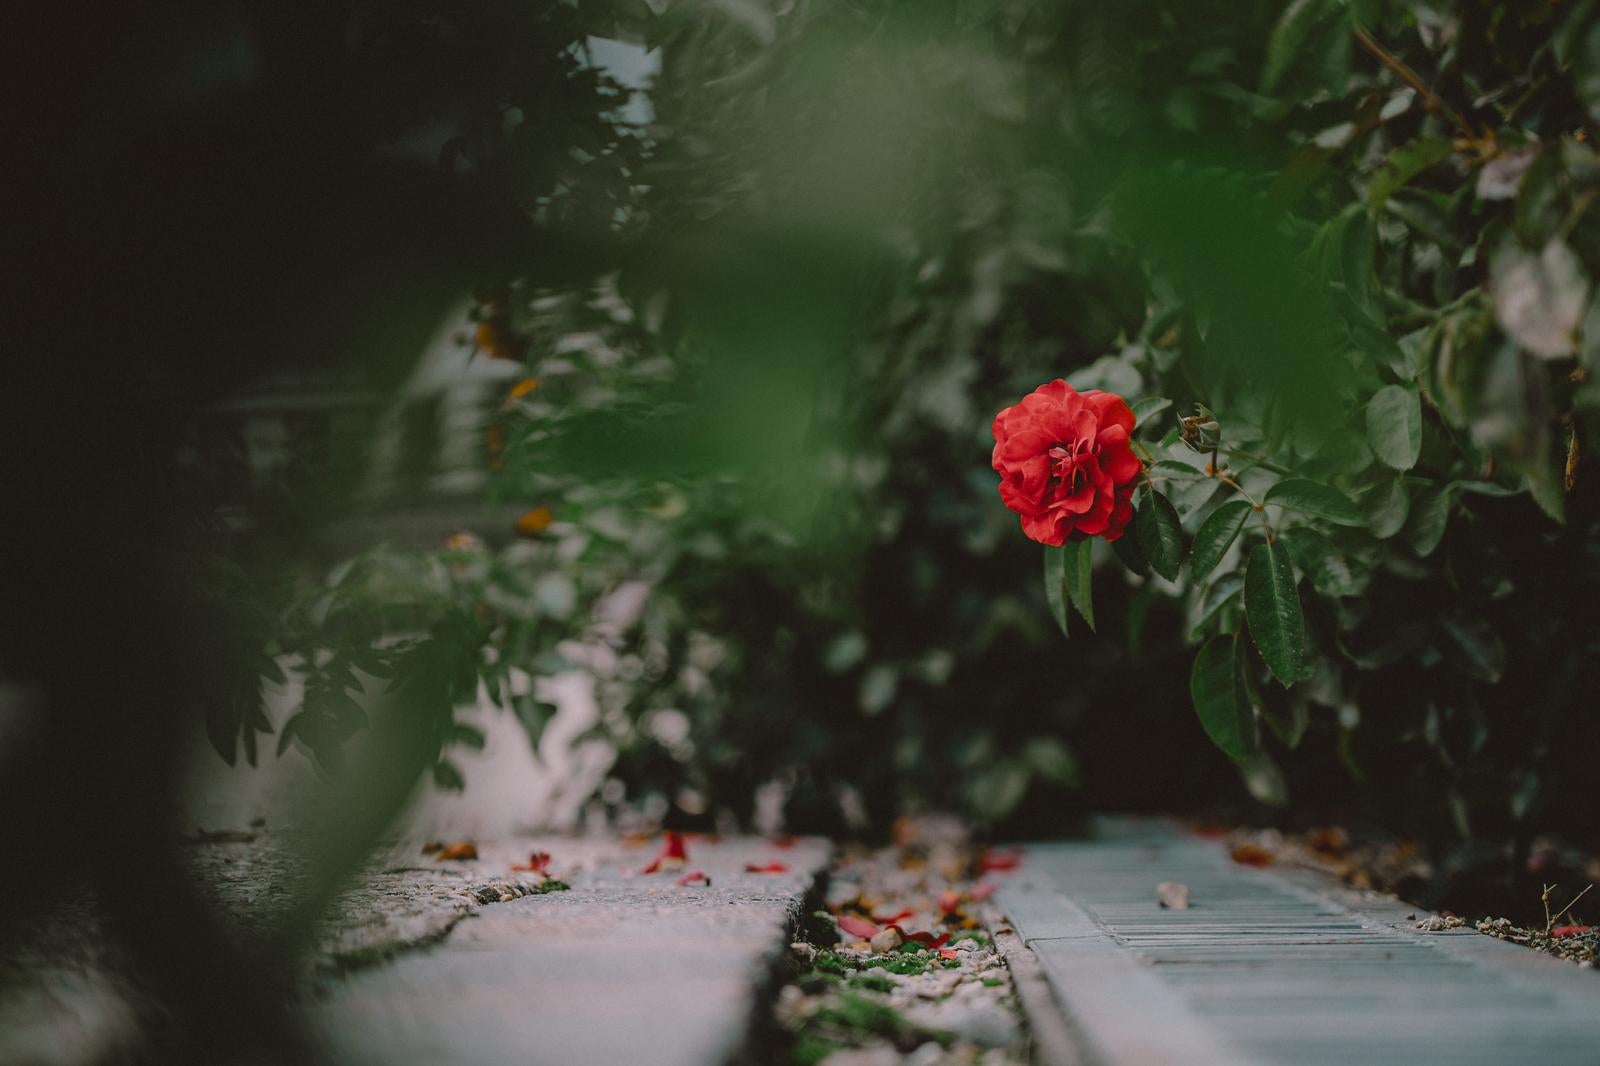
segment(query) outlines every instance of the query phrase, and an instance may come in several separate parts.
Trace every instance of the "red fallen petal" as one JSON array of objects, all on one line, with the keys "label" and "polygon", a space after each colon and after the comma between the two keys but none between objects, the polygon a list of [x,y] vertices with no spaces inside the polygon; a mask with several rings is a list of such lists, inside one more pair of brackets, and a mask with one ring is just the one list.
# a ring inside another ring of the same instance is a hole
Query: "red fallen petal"
[{"label": "red fallen petal", "polygon": [[987,900],[994,894],[998,886],[992,882],[982,882],[967,891],[967,898],[972,901],[979,902]]},{"label": "red fallen petal", "polygon": [[1219,823],[1202,822],[1190,825],[1188,829],[1191,834],[1202,839],[1219,839],[1227,835],[1231,830],[1230,826]]},{"label": "red fallen petal", "polygon": [[1255,844],[1243,843],[1234,846],[1230,851],[1230,855],[1234,862],[1249,866],[1262,867],[1272,865],[1275,861],[1274,853]]},{"label": "red fallen petal", "polygon": [[836,919],[837,924],[841,931],[862,939],[870,939],[881,931],[878,926],[862,918],[852,915],[839,915]]},{"label": "red fallen petal", "polygon": [[941,915],[949,915],[959,912],[963,899],[962,893],[952,889],[944,892],[940,895],[937,905],[938,910]]},{"label": "red fallen petal", "polygon": [[985,849],[978,861],[978,868],[980,872],[1002,871],[1009,871],[1017,869],[1022,859],[1022,851],[997,851],[993,849]]},{"label": "red fallen petal", "polygon": [[896,924],[892,927],[900,931],[903,938],[909,942],[913,942],[930,949],[940,948],[950,940],[950,933],[942,933],[936,937],[931,932],[923,931],[908,933]]},{"label": "red fallen petal", "polygon": [[686,873],[676,880],[675,884],[679,887],[689,887],[695,885],[710,886],[711,880],[703,871],[694,870]]},{"label": "red fallen petal", "polygon": [[751,873],[762,873],[779,874],[788,872],[789,868],[786,864],[779,862],[770,862],[764,865],[760,865],[749,863],[745,864],[745,871]]},{"label": "red fallen petal", "polygon": [[478,853],[474,843],[465,841],[446,845],[438,849],[435,853],[435,858],[440,861],[472,861],[478,859]]},{"label": "red fallen petal", "polygon": [[1583,925],[1569,924],[1554,927],[1551,931],[1552,938],[1559,939],[1584,935],[1595,928],[1591,925]]},{"label": "red fallen petal", "polygon": [[549,853],[540,851],[531,853],[527,864],[513,864],[510,870],[537,873],[547,873],[552,857]]},{"label": "red fallen petal", "polygon": [[683,834],[675,831],[667,831],[665,835],[666,839],[662,850],[641,873],[648,874],[655,873],[664,868],[679,868],[687,861],[687,851]]},{"label": "red fallen petal", "polygon": [[946,961],[958,959],[960,952],[955,949],[947,948],[939,950],[939,958]]},{"label": "red fallen petal", "polygon": [[908,918],[913,916],[914,912],[908,909],[886,917],[881,915],[873,915],[873,920],[884,926],[894,926]]}]

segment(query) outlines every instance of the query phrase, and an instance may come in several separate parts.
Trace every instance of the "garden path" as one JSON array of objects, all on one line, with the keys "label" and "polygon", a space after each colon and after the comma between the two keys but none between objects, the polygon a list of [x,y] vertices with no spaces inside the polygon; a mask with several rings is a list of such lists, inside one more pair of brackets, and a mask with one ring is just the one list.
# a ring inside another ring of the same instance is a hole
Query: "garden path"
[{"label": "garden path", "polygon": [[[1020,868],[1001,888],[995,900],[1039,963],[1056,997],[1042,1009],[1063,1008],[1077,1047],[1056,1057],[1108,1064],[1298,1063],[1593,1063],[1600,1060],[1600,974],[1463,928],[1427,933],[1416,926],[1429,916],[1389,897],[1344,888],[1318,872],[1280,868],[1254,868],[1233,862],[1222,844],[1187,835],[1168,822],[1102,818],[1086,840],[1026,847]],[[1167,880],[1188,886],[1191,906],[1166,910],[1157,902],[1156,885]]]}]

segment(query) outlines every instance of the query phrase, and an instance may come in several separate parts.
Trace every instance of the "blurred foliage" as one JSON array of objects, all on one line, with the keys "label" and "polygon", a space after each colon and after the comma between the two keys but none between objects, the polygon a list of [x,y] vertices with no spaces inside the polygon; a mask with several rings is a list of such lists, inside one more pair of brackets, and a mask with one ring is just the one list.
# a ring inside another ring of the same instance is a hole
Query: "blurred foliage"
[{"label": "blurred foliage", "polygon": [[[552,508],[554,522],[513,547],[430,564],[489,574],[443,611],[470,620],[458,647],[494,692],[496,671],[591,669],[626,793],[747,817],[760,786],[778,782],[797,825],[954,803],[988,822],[1091,804],[1166,808],[1220,795],[1320,806],[1356,803],[1427,832],[1500,834],[1562,824],[1573,811],[1597,742],[1581,695],[1597,680],[1588,605],[1596,586],[1593,297],[1600,6],[1321,0],[1166,3],[733,1],[605,7],[602,30],[661,50],[649,126],[600,128],[553,171],[506,172],[532,189],[556,174],[562,193],[518,198],[535,217],[584,216],[593,227],[553,227],[578,252],[534,270],[489,269],[477,340],[487,355],[522,359],[539,387],[509,400],[491,431],[495,498]],[[1090,555],[1097,635],[1062,643],[1038,584],[1038,557],[997,502],[987,458],[991,414],[1055,375],[1136,400],[1152,479],[1137,527],[1163,530]],[[523,108],[484,136],[535,139],[560,118]],[[650,589],[626,612],[619,589]]]}]

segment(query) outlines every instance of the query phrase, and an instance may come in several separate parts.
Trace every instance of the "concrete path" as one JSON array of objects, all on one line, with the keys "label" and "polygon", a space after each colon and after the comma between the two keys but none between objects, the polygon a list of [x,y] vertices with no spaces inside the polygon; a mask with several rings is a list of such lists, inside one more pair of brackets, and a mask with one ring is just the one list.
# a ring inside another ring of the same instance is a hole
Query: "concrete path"
[{"label": "concrete path", "polygon": [[[570,883],[572,890],[498,900],[477,908],[441,940],[333,981],[311,1015],[333,1061],[343,1064],[624,1064],[649,1062],[652,1066],[722,1066],[737,1052],[748,1035],[762,989],[769,987],[806,893],[829,857],[828,846],[812,840],[779,849],[759,840],[737,839],[714,843],[691,839],[686,867],[642,876],[651,851],[587,847],[577,868],[569,861],[574,843],[548,842],[554,873]],[[485,853],[483,867],[504,869],[513,856],[503,844]],[[711,886],[680,886],[676,880],[688,869],[708,874]],[[745,867],[787,865],[786,872],[747,873]]]},{"label": "concrete path", "polygon": [[[1349,890],[1314,872],[1252,868],[1233,863],[1222,845],[1187,836],[1167,823],[1107,819],[1088,840],[1028,847],[1021,867],[1002,887],[995,900],[1040,963],[1078,1046],[1071,1050],[1080,1061],[1108,1064],[1311,1063],[1600,1063],[1600,974],[1465,929],[1428,933],[1414,928],[1424,914],[1386,897]],[[1155,888],[1163,880],[1187,884],[1192,905],[1186,910],[1162,909]]]}]

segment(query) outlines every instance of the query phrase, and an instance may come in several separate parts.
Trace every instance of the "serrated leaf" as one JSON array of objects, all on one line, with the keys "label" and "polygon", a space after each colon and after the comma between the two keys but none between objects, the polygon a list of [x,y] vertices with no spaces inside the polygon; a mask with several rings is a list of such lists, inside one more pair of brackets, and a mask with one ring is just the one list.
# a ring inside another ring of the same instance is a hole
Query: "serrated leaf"
[{"label": "serrated leaf", "polygon": [[1413,551],[1420,557],[1427,557],[1436,549],[1446,530],[1451,502],[1450,486],[1434,486],[1419,493],[1412,504],[1406,527],[1406,539]]},{"label": "serrated leaf", "polygon": [[1023,757],[1039,777],[1056,784],[1074,786],[1080,783],[1080,771],[1077,761],[1068,748],[1057,738],[1045,736],[1032,738],[1023,747]]},{"label": "serrated leaf", "polygon": [[1308,699],[1291,693],[1287,707],[1278,707],[1264,701],[1259,708],[1262,719],[1279,741],[1292,750],[1298,747],[1310,725],[1310,709]]},{"label": "serrated leaf", "polygon": [[1231,500],[1217,507],[1196,532],[1190,555],[1190,576],[1192,581],[1198,582],[1209,574],[1222,559],[1254,509],[1249,502],[1242,500]]},{"label": "serrated leaf", "polygon": [[1196,657],[1191,671],[1190,688],[1192,701],[1203,728],[1214,744],[1234,760],[1246,759],[1256,749],[1259,739],[1253,710],[1245,693],[1238,635],[1215,637],[1203,645]]},{"label": "serrated leaf", "polygon": [[1265,502],[1325,519],[1338,525],[1361,526],[1364,522],[1360,513],[1352,502],[1341,491],[1326,485],[1301,478],[1291,478],[1280,482],[1269,489],[1264,498]]},{"label": "serrated leaf", "polygon": [[1379,539],[1386,539],[1393,536],[1403,528],[1409,511],[1409,499],[1402,479],[1394,478],[1371,486],[1362,497],[1361,506],[1369,530]]},{"label": "serrated leaf", "polygon": [[1282,532],[1280,538],[1294,562],[1318,592],[1331,597],[1359,596],[1366,590],[1368,575],[1367,570],[1344,554],[1332,540],[1315,529],[1302,527]]},{"label": "serrated leaf", "polygon": [[1152,397],[1137,401],[1130,405],[1135,418],[1135,429],[1147,427],[1149,420],[1172,406],[1172,399],[1160,397]]},{"label": "serrated leaf", "polygon": [[1092,597],[1092,558],[1093,540],[1087,539],[1066,545],[1061,549],[1064,557],[1063,580],[1067,599],[1093,632],[1095,627]]},{"label": "serrated leaf", "polygon": [[1274,25],[1268,40],[1261,82],[1261,92],[1271,94],[1293,68],[1321,25],[1338,11],[1337,0],[1293,0]]},{"label": "serrated leaf", "polygon": [[1067,560],[1065,547],[1045,546],[1044,551],[1044,583],[1047,602],[1051,615],[1065,637],[1070,635],[1067,611]]},{"label": "serrated leaf", "polygon": [[1381,209],[1388,198],[1422,172],[1453,154],[1454,146],[1450,139],[1442,137],[1421,137],[1397,148],[1390,155],[1384,164],[1373,176],[1367,195],[1368,205],[1375,210]]},{"label": "serrated leaf", "polygon": [[1177,460],[1164,459],[1157,461],[1150,465],[1148,472],[1151,476],[1179,479],[1201,479],[1207,476],[1201,469]]},{"label": "serrated leaf", "polygon": [[1180,568],[1182,553],[1181,526],[1175,509],[1165,495],[1153,489],[1148,491],[1136,510],[1133,527],[1145,557],[1155,571],[1167,580],[1175,580]]},{"label": "serrated leaf", "polygon": [[1114,553],[1131,572],[1143,577],[1149,573],[1149,566],[1138,544],[1136,535],[1125,534],[1111,542]]},{"label": "serrated leaf", "polygon": [[1447,638],[1445,650],[1456,663],[1469,675],[1491,683],[1499,682],[1506,666],[1506,651],[1503,641],[1487,621],[1479,617],[1456,616],[1440,618],[1439,627]]},{"label": "serrated leaf", "polygon": [[460,792],[464,790],[466,782],[458,769],[450,761],[443,760],[434,764],[432,768],[432,775],[435,786],[442,790]]},{"label": "serrated leaf", "polygon": [[1244,597],[1246,620],[1252,640],[1274,677],[1287,687],[1300,679],[1305,643],[1304,623],[1292,564],[1287,549],[1280,543],[1259,544],[1251,553],[1246,570]]},{"label": "serrated leaf", "polygon": [[1201,605],[1199,617],[1191,631],[1191,639],[1198,639],[1210,622],[1226,607],[1237,600],[1241,595],[1243,586],[1243,575],[1236,572],[1230,572],[1219,577],[1207,591]]},{"label": "serrated leaf", "polygon": [[1407,471],[1416,464],[1421,449],[1422,427],[1420,398],[1417,392],[1400,385],[1389,385],[1377,391],[1368,403],[1366,410],[1367,441],[1378,460],[1394,470]]}]

